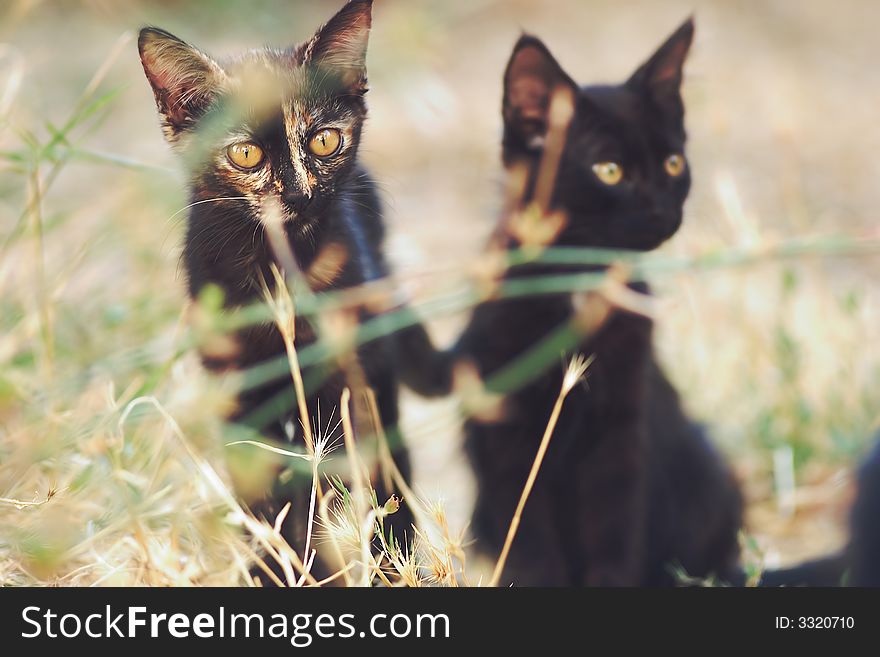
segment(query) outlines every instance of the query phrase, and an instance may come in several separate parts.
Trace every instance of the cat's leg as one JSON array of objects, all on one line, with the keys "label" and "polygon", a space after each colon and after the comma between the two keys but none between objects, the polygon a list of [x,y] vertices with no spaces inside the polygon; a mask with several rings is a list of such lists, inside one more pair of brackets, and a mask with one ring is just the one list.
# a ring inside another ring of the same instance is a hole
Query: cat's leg
[{"label": "cat's leg", "polygon": [[[371,352],[362,355],[371,388],[375,396],[379,417],[394,466],[407,484],[412,484],[412,473],[410,457],[399,424],[398,379],[388,352],[393,348],[393,344],[380,341],[373,345]],[[400,487],[385,464],[381,462],[378,442],[374,442],[376,459],[371,470],[371,481],[376,494],[378,504],[382,505],[393,495],[403,499],[397,512],[387,517],[385,524],[386,535],[391,531],[396,539],[402,541],[412,539],[414,516],[411,506],[417,501],[406,499]],[[377,441],[379,436],[372,436],[370,441]]]},{"label": "cat's leg", "polygon": [[706,457],[706,466],[702,470],[705,474],[703,491],[697,493],[689,502],[694,506],[701,505],[703,509],[707,500],[711,500],[711,511],[705,515],[699,527],[695,527],[695,533],[704,540],[696,559],[698,576],[712,576],[722,583],[735,584],[742,583],[740,561],[739,532],[743,525],[743,499],[737,483],[730,469],[699,429],[701,435]]},{"label": "cat's leg", "polygon": [[582,552],[582,567],[579,573],[581,586],[634,586],[640,583],[643,553],[645,500],[645,483],[643,457],[643,429],[633,422],[621,418],[607,427],[607,433],[588,460],[579,460],[572,474],[575,484],[574,508],[578,510],[572,521],[571,540],[576,541]]},{"label": "cat's leg", "polygon": [[647,494],[647,436],[645,412],[645,391],[651,347],[651,320],[618,310],[608,321],[591,343],[595,359],[587,378],[588,390],[578,392],[566,402],[572,404],[581,400],[595,409],[590,422],[583,427],[583,448],[573,467],[575,506],[577,513],[575,536],[583,553],[582,586],[634,586],[640,583],[643,559]]},{"label": "cat's leg", "polygon": [[[525,444],[515,438],[523,432],[522,427],[503,424],[486,424],[471,419],[465,426],[466,437],[465,447],[476,477],[478,490],[471,526],[471,531],[476,542],[476,549],[494,563],[500,555],[534,457],[535,441],[528,441],[529,449],[521,449]],[[549,474],[539,474],[526,505],[500,581],[501,586],[565,586],[570,584],[570,566],[555,520],[558,502]]]},{"label": "cat's leg", "polygon": [[396,361],[399,375],[402,382],[418,394],[427,397],[445,396],[452,392],[454,356],[451,351],[437,351],[423,324],[416,324],[394,333],[392,337],[396,352]]},{"label": "cat's leg", "polygon": [[677,583],[669,568],[679,566],[691,577],[702,578],[711,576],[733,585],[744,581],[739,564],[738,532],[742,526],[743,502],[735,477],[721,454],[700,427],[684,415],[678,394],[653,362],[649,392],[649,428],[651,481],[650,510],[651,533],[648,579],[665,585]]},{"label": "cat's leg", "polygon": [[[253,498],[253,489],[249,495],[239,483],[236,488],[251,513],[258,519],[274,526],[285,507],[290,504],[281,527],[282,536],[303,563],[310,557],[305,551],[306,537],[310,533],[310,550],[317,548],[318,552],[309,573],[314,579],[320,580],[335,572],[337,564],[323,560],[325,550],[316,545],[317,511],[310,519],[311,497],[313,477],[309,463],[291,457],[271,456],[270,460],[256,459],[257,468],[271,468],[269,472],[244,472],[244,476],[265,480],[265,489],[259,497]],[[259,426],[250,425],[248,429],[258,431],[258,438],[301,452],[305,450],[305,440],[298,416],[290,416],[291,403],[285,404],[286,412],[261,421]],[[292,386],[287,382],[249,392],[239,398],[239,406],[231,419],[240,423],[244,422],[267,401],[288,390],[293,395]],[[332,400],[315,395],[307,400],[309,416],[313,419],[312,432],[326,430],[327,418],[318,413],[326,414]],[[283,566],[269,555],[263,555],[264,563],[279,581],[287,585],[295,584],[287,581]],[[259,565],[254,565],[249,573],[259,579],[263,586],[272,586],[276,581]],[[254,446],[242,446],[234,449],[256,450]],[[314,424],[320,417],[326,425],[321,427]],[[297,578],[302,574],[295,569],[294,573]]]}]

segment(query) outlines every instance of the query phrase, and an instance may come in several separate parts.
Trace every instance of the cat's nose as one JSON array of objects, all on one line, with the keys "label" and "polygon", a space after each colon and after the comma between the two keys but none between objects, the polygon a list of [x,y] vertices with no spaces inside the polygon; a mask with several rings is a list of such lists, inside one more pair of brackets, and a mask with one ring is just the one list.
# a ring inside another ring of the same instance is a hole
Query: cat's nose
[{"label": "cat's nose", "polygon": [[296,214],[300,214],[307,208],[311,201],[311,196],[303,193],[287,193],[283,195],[282,199],[284,203],[290,211]]}]

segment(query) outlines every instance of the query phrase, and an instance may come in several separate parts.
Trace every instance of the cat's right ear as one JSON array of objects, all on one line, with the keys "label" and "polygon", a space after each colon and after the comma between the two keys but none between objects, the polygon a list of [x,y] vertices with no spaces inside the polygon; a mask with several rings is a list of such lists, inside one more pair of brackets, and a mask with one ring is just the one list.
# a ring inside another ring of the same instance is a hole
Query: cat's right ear
[{"label": "cat's right ear", "polygon": [[684,112],[680,93],[683,77],[683,67],[694,38],[694,19],[690,16],[631,77],[627,84],[647,93],[651,101],[659,108],[678,116]]},{"label": "cat's right ear", "polygon": [[153,90],[158,111],[163,121],[163,130],[169,141],[173,142],[181,132],[187,129],[207,108],[215,98],[225,77],[223,70],[215,61],[200,51],[167,32],[148,26],[140,31],[138,42],[140,57],[146,76]]},{"label": "cat's right ear", "polygon": [[363,95],[367,90],[366,58],[368,42],[372,21],[372,0],[351,0],[318,30],[306,49],[306,61],[324,71],[320,78],[325,82],[333,84],[345,92],[355,95]]},{"label": "cat's right ear", "polygon": [[514,150],[540,151],[543,147],[549,124],[549,106],[554,93],[561,89],[577,90],[577,85],[561,67],[541,40],[529,35],[523,35],[516,43],[504,74],[504,87],[503,108],[505,157]]}]

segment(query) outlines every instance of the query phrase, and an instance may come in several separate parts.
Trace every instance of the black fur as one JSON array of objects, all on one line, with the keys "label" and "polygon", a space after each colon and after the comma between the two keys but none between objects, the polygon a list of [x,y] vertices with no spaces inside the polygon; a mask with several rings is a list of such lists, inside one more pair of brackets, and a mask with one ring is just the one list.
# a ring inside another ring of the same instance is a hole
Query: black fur
[{"label": "black fur", "polygon": [[880,443],[878,443],[860,470],[858,494],[851,518],[852,536],[850,547],[853,568],[852,577],[852,585],[863,586],[880,587],[880,524],[878,520],[880,516]]},{"label": "black fur", "polygon": [[[742,505],[739,490],[727,466],[698,427],[684,416],[678,396],[657,365],[652,346],[652,321],[618,309],[595,334],[581,339],[569,352],[595,356],[585,385],[574,389],[566,401],[543,466],[525,510],[502,580],[520,585],[672,585],[672,567],[681,567],[691,576],[736,580]],[[624,85],[577,88],[538,39],[525,35],[516,45],[505,75],[503,160],[509,167],[525,163],[531,177],[525,202],[529,202],[548,124],[547,109],[554,89],[569,88],[576,98],[551,206],[565,211],[568,221],[553,245],[643,250],[656,247],[677,231],[690,182],[689,170],[674,178],[663,171],[666,156],[684,153],[683,107],[677,88],[694,27],[689,20]],[[480,487],[472,526],[480,547],[495,557],[500,549],[562,381],[562,368],[554,363],[529,384],[505,396],[503,419],[466,421],[466,446]],[[487,302],[478,307],[454,350],[455,359],[473,362],[484,381],[573,317],[570,294]],[[619,162],[625,175],[618,185],[604,185],[591,170],[594,162]],[[551,272],[559,268],[519,266],[509,271],[507,279]],[[634,290],[647,293],[645,285],[631,285]]]}]

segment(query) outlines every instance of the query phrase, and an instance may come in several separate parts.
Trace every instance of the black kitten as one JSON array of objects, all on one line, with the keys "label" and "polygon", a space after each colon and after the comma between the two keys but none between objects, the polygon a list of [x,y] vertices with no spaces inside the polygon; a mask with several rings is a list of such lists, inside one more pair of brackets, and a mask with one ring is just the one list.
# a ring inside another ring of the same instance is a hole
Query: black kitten
[{"label": "black kitten", "polygon": [[[150,27],[141,31],[139,42],[141,60],[154,92],[166,139],[182,153],[190,167],[192,208],[189,217],[184,254],[190,293],[195,298],[208,283],[222,287],[227,308],[260,301],[263,280],[273,287],[271,267],[277,260],[265,230],[267,222],[280,221],[289,248],[313,291],[351,287],[386,276],[389,271],[382,252],[384,229],[375,186],[356,158],[366,111],[364,95],[367,90],[365,58],[371,21],[371,0],[352,0],[307,42],[286,50],[264,49],[250,52],[233,61],[219,63],[170,34]],[[296,441],[302,440],[289,373],[239,395],[238,409],[231,419],[283,438],[283,425],[297,427]],[[357,352],[358,365],[376,396],[383,426],[394,427],[398,419],[398,358],[391,339],[372,342]],[[205,364],[216,370],[243,369],[285,355],[282,337],[274,325],[262,324],[240,331],[232,355],[202,354]],[[338,420],[340,396],[345,385],[357,386],[338,369],[312,370],[304,371],[304,380],[323,382],[308,392],[309,417],[326,421],[332,412]],[[289,498],[295,502],[286,524],[294,547],[301,546],[308,503],[308,477],[296,477],[285,493],[277,489],[263,509],[271,517]],[[316,339],[316,327],[298,316],[296,323],[296,345],[299,350]],[[401,445],[393,455],[404,476],[409,476],[409,459]],[[395,516],[395,535],[409,531],[410,516],[404,511]],[[428,340],[420,326],[409,331],[407,344]],[[357,320],[367,319],[371,313],[361,308]],[[392,491],[379,490],[380,504]],[[280,396],[281,414],[272,405]]]},{"label": "black kitten", "polygon": [[[643,316],[616,309],[595,333],[568,350],[594,356],[586,385],[573,390],[567,399],[511,551],[504,579],[519,585],[661,585],[674,583],[673,568],[679,567],[692,577],[738,578],[738,531],[741,525],[742,504],[738,488],[724,461],[705,438],[701,429],[684,416],[677,394],[658,367],[652,348],[652,322]],[[552,245],[640,250],[653,249],[677,232],[691,177],[685,157],[684,109],[679,90],[685,58],[692,40],[693,24],[688,20],[624,85],[577,87],[539,39],[524,35],[516,45],[504,75],[504,163],[509,167],[525,166],[528,176],[524,206],[534,199],[536,178],[547,138],[551,99],[556,91],[570,92],[575,104],[550,201],[551,209],[564,211],[567,220]],[[563,377],[556,362],[526,386],[506,395],[502,419],[466,421],[466,446],[480,487],[472,526],[480,546],[498,555]],[[473,361],[484,382],[559,327],[573,321],[573,297],[567,293],[487,302],[477,307],[454,352],[456,359]],[[525,265],[508,270],[507,281],[546,273],[584,271],[590,268]],[[646,285],[633,283],[632,288],[646,294]],[[518,247],[517,239],[510,237],[507,247]]]}]

